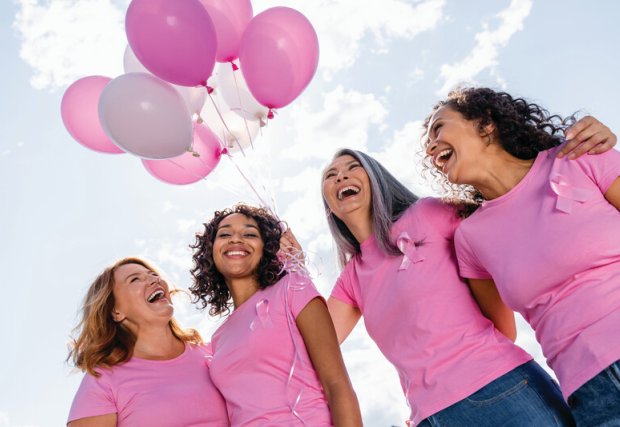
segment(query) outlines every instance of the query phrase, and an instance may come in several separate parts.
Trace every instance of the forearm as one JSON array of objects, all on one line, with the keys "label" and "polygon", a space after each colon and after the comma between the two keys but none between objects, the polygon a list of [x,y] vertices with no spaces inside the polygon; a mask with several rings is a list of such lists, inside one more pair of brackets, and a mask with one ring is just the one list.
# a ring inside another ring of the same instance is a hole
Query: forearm
[{"label": "forearm", "polygon": [[331,413],[333,423],[335,427],[358,427],[362,426],[361,414],[358,401],[355,393],[351,385],[348,381],[340,381],[337,383],[331,384],[324,387]]}]

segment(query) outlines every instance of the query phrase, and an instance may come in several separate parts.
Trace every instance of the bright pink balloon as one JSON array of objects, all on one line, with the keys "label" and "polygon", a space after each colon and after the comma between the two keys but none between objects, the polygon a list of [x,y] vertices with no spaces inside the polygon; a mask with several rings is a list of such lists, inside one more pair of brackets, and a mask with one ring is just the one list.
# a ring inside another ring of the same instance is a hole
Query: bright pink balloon
[{"label": "bright pink balloon", "polygon": [[131,48],[139,60],[151,73],[164,80],[178,85],[189,86],[204,86],[214,67],[217,41],[214,25],[207,11],[198,0],[132,0],[126,15],[126,33]]},{"label": "bright pink balloon", "polygon": [[179,185],[191,184],[200,180],[207,176],[218,164],[222,151],[220,142],[213,132],[209,128],[202,124],[194,124],[193,151],[200,155],[195,157],[192,153],[187,152],[180,156],[171,159],[163,160],[141,160],[147,171],[156,178],[167,183]]},{"label": "bright pink balloon", "polygon": [[61,104],[61,114],[64,125],[74,139],[84,146],[97,152],[115,154],[123,153],[125,152],[115,145],[105,133],[100,123],[98,113],[98,105],[100,96],[104,88],[112,79],[101,76],[90,76],[78,80],[68,87],[63,96]]},{"label": "bright pink balloon", "polygon": [[251,20],[243,36],[239,56],[242,71],[250,91],[260,103],[270,108],[278,108],[288,105],[304,90],[311,80],[317,68],[319,53],[318,39],[313,27],[306,17],[296,10],[285,7],[274,7],[259,14]]},{"label": "bright pink balloon", "polygon": [[253,12],[250,0],[199,0],[208,12],[214,24],[218,43],[216,56],[216,60],[220,62],[230,62],[238,57],[241,40],[244,31],[253,16]]},{"label": "bright pink balloon", "polygon": [[102,127],[111,140],[128,152],[143,158],[152,159],[166,159],[176,157],[182,154],[191,146],[193,132],[190,112],[179,92],[170,84],[152,75],[144,73],[128,73],[114,79],[104,89],[99,100],[99,116]]}]

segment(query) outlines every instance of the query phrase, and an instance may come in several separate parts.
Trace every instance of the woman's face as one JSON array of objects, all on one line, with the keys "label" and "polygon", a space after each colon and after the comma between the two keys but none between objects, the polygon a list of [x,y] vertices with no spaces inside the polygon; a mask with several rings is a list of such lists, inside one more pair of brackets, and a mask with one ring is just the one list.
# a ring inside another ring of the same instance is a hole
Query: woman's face
[{"label": "woman's face", "polygon": [[142,326],[156,322],[166,323],[172,318],[173,310],[169,289],[167,284],[158,274],[139,264],[126,264],[118,267],[114,273],[113,293],[115,300],[113,315],[114,321],[121,322],[135,332]]},{"label": "woman's face", "polygon": [[477,122],[467,120],[458,112],[449,107],[445,106],[438,109],[432,116],[427,129],[428,139],[426,154],[431,157],[433,166],[445,174],[450,182],[458,184],[475,184],[481,164],[480,162],[489,143],[488,138],[481,135]]},{"label": "woman's face", "polygon": [[323,174],[323,196],[330,210],[339,218],[346,222],[346,216],[352,213],[361,210],[366,213],[370,212],[371,207],[372,193],[369,178],[367,173],[358,160],[350,155],[343,155],[336,158],[328,165]]},{"label": "woman's face", "polygon": [[264,244],[257,222],[251,218],[239,213],[233,213],[224,218],[219,224],[213,244],[213,257],[216,268],[223,275],[225,279],[242,278],[254,276],[259,263],[262,257]]}]

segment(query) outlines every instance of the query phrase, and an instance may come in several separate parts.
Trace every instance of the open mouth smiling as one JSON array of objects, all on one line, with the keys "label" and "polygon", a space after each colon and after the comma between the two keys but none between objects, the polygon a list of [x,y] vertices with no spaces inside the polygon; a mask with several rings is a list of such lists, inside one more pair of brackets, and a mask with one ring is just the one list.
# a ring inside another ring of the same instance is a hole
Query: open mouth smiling
[{"label": "open mouth smiling", "polygon": [[358,194],[360,192],[360,188],[356,186],[351,185],[347,185],[349,186],[344,187],[338,191],[337,196],[338,200],[342,200],[348,197],[354,196]]},{"label": "open mouth smiling", "polygon": [[453,153],[453,149],[449,148],[447,148],[438,153],[434,156],[434,163],[437,168],[442,169],[444,165],[448,162],[451,157]]},{"label": "open mouth smiling", "polygon": [[163,289],[157,289],[147,297],[147,302],[150,303],[154,303],[164,298],[165,297],[165,293]]}]

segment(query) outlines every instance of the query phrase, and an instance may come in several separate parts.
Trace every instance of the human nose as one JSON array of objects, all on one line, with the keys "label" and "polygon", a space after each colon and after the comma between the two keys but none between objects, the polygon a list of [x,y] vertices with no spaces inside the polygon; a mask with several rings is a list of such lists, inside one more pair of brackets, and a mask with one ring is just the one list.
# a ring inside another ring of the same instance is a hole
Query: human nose
[{"label": "human nose", "polygon": [[336,179],[337,182],[340,182],[341,180],[348,179],[348,172],[345,170],[341,170],[337,172]]},{"label": "human nose", "polygon": [[433,141],[429,139],[429,141],[426,148],[426,154],[430,156],[432,156],[434,152],[438,145],[436,141]]}]

